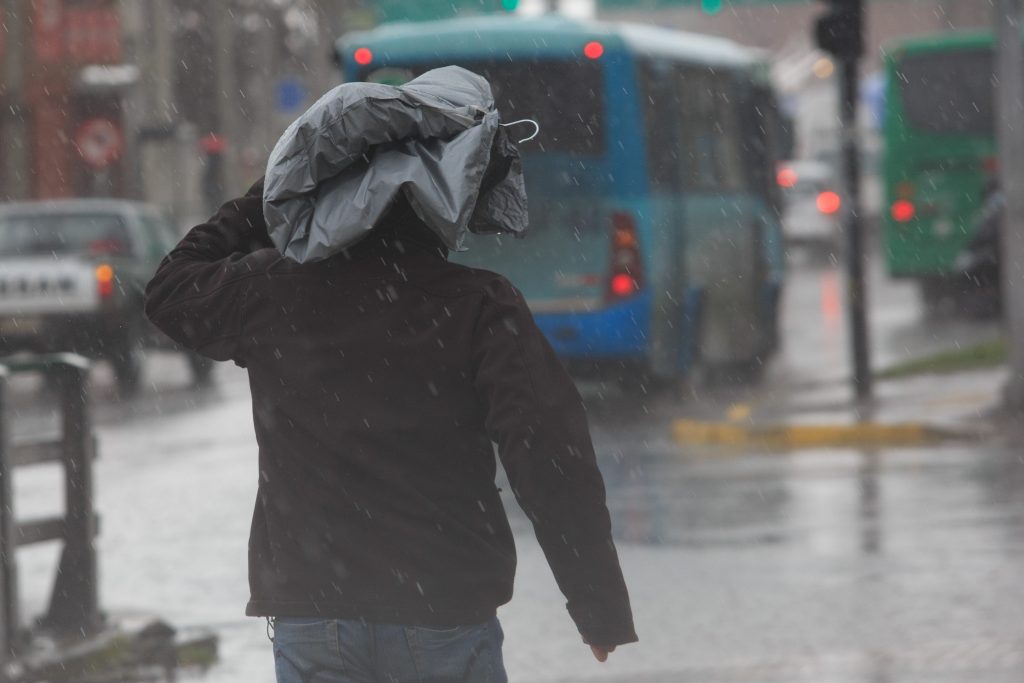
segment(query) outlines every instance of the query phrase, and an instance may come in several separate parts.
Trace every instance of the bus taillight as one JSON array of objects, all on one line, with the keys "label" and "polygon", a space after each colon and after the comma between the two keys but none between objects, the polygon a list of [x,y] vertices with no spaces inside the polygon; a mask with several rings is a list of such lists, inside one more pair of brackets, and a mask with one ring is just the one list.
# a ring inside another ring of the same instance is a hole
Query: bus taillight
[{"label": "bus taillight", "polygon": [[911,221],[916,214],[916,208],[912,201],[905,199],[898,199],[891,204],[890,213],[893,219],[899,223],[905,223]]},{"label": "bus taillight", "polygon": [[611,264],[607,296],[608,300],[616,300],[632,296],[642,288],[642,263],[635,221],[630,214],[621,212],[612,214],[612,241]]},{"label": "bus taillight", "polygon": [[368,48],[362,47],[355,50],[353,56],[356,63],[362,66],[369,65],[373,60],[373,52]]}]

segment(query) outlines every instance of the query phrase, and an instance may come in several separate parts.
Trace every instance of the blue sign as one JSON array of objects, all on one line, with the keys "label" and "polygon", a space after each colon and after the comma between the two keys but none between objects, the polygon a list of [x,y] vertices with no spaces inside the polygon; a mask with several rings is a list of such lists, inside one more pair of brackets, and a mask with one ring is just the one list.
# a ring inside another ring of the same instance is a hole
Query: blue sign
[{"label": "blue sign", "polygon": [[308,92],[305,86],[299,79],[292,77],[287,77],[278,82],[276,89],[276,104],[278,109],[283,113],[293,113],[302,107],[308,99]]}]

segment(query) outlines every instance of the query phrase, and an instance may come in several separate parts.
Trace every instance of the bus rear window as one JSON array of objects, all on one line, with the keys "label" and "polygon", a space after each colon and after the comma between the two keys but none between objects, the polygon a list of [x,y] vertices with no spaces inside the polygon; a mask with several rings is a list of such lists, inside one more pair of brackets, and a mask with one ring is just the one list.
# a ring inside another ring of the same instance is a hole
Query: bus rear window
[{"label": "bus rear window", "polygon": [[[490,82],[503,122],[509,122],[527,118],[535,120],[541,125],[540,135],[530,144],[543,151],[587,155],[603,154],[605,146],[605,117],[601,69],[598,63],[592,61],[538,60],[534,61],[500,62],[459,61],[453,63],[484,76]],[[398,84],[444,64],[419,64],[403,67],[391,64],[383,68],[372,68],[360,73],[360,80]],[[524,125],[513,136],[527,137],[532,131],[532,126]]]},{"label": "bus rear window", "polygon": [[992,135],[994,128],[993,80],[992,56],[990,50],[958,50],[944,53],[912,55],[902,59],[897,71],[906,121],[911,128],[924,132],[954,134]]}]

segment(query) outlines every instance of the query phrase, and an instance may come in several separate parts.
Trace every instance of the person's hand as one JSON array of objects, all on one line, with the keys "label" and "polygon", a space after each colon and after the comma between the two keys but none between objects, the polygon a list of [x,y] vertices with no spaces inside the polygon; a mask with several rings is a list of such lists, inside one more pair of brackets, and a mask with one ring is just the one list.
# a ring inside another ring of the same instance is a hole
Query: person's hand
[{"label": "person's hand", "polygon": [[590,645],[591,649],[594,656],[599,662],[604,663],[608,658],[609,653],[615,652],[616,646],[606,646]]}]

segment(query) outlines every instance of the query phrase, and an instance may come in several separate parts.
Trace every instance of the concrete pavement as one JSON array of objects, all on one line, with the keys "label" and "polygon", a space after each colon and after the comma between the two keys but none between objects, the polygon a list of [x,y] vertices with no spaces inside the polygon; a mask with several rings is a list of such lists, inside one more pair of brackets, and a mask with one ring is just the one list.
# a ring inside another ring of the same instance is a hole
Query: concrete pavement
[{"label": "concrete pavement", "polygon": [[[672,436],[671,423],[686,412],[743,420],[739,405],[789,416],[845,411],[844,368],[813,337],[826,327],[793,323],[811,308],[788,308],[786,325],[809,335],[788,339],[787,350],[755,391],[734,386],[681,405],[661,396],[643,400],[588,390],[588,406],[617,541],[635,609],[641,643],[623,648],[600,666],[579,640],[527,521],[510,498],[506,498],[520,557],[515,598],[499,612],[506,632],[506,661],[513,682],[544,683],[591,681],[646,683],[739,681],[857,683],[917,682],[998,683],[1024,680],[1024,536],[1024,463],[1013,441],[992,433],[974,442],[899,448],[848,446],[791,452],[682,446]],[[198,393],[187,386],[187,373],[181,358],[155,354],[150,363],[150,386],[134,401],[118,401],[107,369],[97,368],[94,385],[101,451],[96,473],[102,528],[99,542],[103,605],[113,614],[159,614],[178,626],[212,627],[222,638],[221,662],[201,680],[223,683],[271,683],[272,660],[263,622],[241,616],[247,596],[245,556],[257,471],[246,377],[233,366],[220,367],[216,389]],[[16,511],[24,518],[60,510],[60,479],[55,471],[37,467],[16,474]],[[27,613],[42,612],[55,567],[56,547],[23,550],[19,556]],[[888,416],[918,409],[922,400],[938,415],[947,408],[931,377],[879,386]],[[32,432],[53,425],[32,386],[19,386],[16,392],[17,429]],[[887,313],[891,325],[875,329],[885,340],[929,335],[912,306]],[[982,374],[945,381],[964,394],[986,394],[1000,377]],[[805,270],[790,280],[792,296],[807,294],[821,276]]]},{"label": "concrete pavement", "polygon": [[[727,454],[680,447],[669,437],[662,404],[643,407],[611,397],[593,410],[593,428],[622,560],[633,597],[641,643],[620,649],[605,666],[597,664],[580,642],[528,524],[511,499],[506,500],[521,557],[514,600],[499,613],[506,631],[506,660],[513,681],[544,683],[579,681],[664,682],[715,681],[911,681],[1002,682],[1024,678],[1023,584],[1024,465],[1012,445],[995,442],[898,450],[845,448],[769,454],[737,451]],[[270,683],[274,678],[263,622],[241,616],[246,597],[245,547],[256,482],[255,453],[245,375],[223,367],[217,391],[195,394],[185,387],[174,357],[154,361],[156,389],[128,404],[102,399],[99,405],[102,458],[97,464],[98,504],[104,520],[100,543],[103,602],[113,614],[157,613],[177,625],[213,628],[222,637],[222,662],[202,680],[229,683]],[[18,474],[18,511],[43,514],[59,503],[57,477],[41,469]],[[30,611],[39,612],[52,575],[54,552],[44,547],[21,556]]]}]

